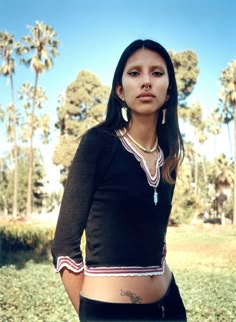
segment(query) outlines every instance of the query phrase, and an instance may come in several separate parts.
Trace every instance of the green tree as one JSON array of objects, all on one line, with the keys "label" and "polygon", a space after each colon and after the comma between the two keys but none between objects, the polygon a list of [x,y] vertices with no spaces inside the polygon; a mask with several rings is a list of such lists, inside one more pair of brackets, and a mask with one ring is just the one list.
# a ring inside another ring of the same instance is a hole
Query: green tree
[{"label": "green tree", "polygon": [[[45,24],[41,22],[36,21],[35,26],[28,26],[30,33],[30,35],[23,36],[20,44],[16,50],[17,54],[24,56],[21,60],[22,63],[31,68],[35,72],[35,76],[34,89],[33,93],[31,107],[32,105],[32,115],[36,114],[35,113],[35,108],[37,100],[37,93],[38,81],[39,75],[53,67],[53,60],[58,54],[58,50],[59,42],[56,38],[57,34],[50,25]],[[29,127],[30,131],[30,143],[29,164],[28,181],[27,204],[27,213],[28,217],[31,213],[32,203],[32,184],[33,162],[34,155],[33,154],[33,149],[34,127],[32,123]],[[30,121],[31,122],[33,121],[33,116]]]},{"label": "green tree", "polygon": [[[34,208],[38,209],[38,210],[42,209],[45,195],[44,188],[45,175],[43,165],[42,158],[38,150],[34,150],[34,159],[32,181],[32,196]],[[27,179],[28,169],[28,149],[22,146],[19,150],[19,159],[18,163],[19,167],[19,182],[18,187],[19,193],[18,204],[20,213],[24,214],[26,213],[27,195],[27,185],[28,177]],[[13,170],[8,166],[8,179],[6,191],[7,191],[7,198],[8,202],[7,204],[10,212],[12,208],[11,196],[13,191]]]},{"label": "green tree", "polygon": [[[193,126],[194,130],[194,134],[196,139],[199,144],[198,148],[196,149],[195,156],[196,161],[195,164],[195,169],[196,173],[195,178],[195,192],[197,195],[198,191],[198,184],[197,186],[198,178],[198,160],[200,156],[200,161],[202,165],[203,175],[205,183],[207,183],[207,173],[204,159],[204,155],[202,151],[201,151],[205,142],[206,142],[209,136],[207,124],[207,120],[203,120],[203,114],[202,107],[197,103],[192,103],[190,108],[189,109],[189,123]],[[200,150],[200,153],[196,152]]]},{"label": "green tree", "polygon": [[[202,107],[197,103],[191,103],[188,107],[183,109],[184,113],[184,122],[189,124],[193,130],[193,133],[195,138],[194,143],[191,147],[192,157],[193,163],[192,161],[192,166],[194,170],[193,180],[194,190],[195,195],[199,194],[198,193],[198,181],[199,165],[201,165],[203,172],[203,177],[206,184],[207,180],[207,170],[206,172],[204,153],[202,152],[203,146],[209,136],[208,131],[207,122],[209,121],[203,119],[203,114]],[[190,142],[186,141],[185,144]]]},{"label": "green tree", "polygon": [[211,197],[213,202],[214,210],[216,211],[217,215],[221,214],[221,221],[223,225],[224,219],[225,213],[224,208],[225,201],[232,200],[233,194],[232,194],[234,182],[234,178],[233,163],[228,160],[224,154],[222,154],[214,159],[209,165],[209,184],[213,185],[214,189],[214,192]]},{"label": "green tree", "polygon": [[192,222],[194,218],[195,218],[202,212],[204,208],[204,204],[202,203],[202,199],[200,194],[194,194],[193,177],[193,166],[192,151],[191,153],[192,148],[190,143],[185,146],[186,152],[186,157],[188,154],[191,158],[185,157],[185,158],[179,170],[174,196],[173,207],[171,214],[170,223],[178,224],[183,223],[188,223]]},{"label": "green tree", "polygon": [[78,146],[78,139],[85,131],[99,122],[102,121],[105,115],[105,110],[106,104],[110,90],[107,86],[103,86],[96,75],[87,71],[81,71],[78,75],[75,81],[74,81],[68,86],[64,95],[59,97],[58,104],[58,121],[56,126],[60,131],[60,140],[54,152],[53,159],[54,164],[58,165],[62,165],[61,170],[61,181],[64,185],[69,168],[77,146]]},{"label": "green tree", "polygon": [[233,224],[236,225],[236,60],[234,60],[229,63],[227,67],[222,73],[220,78],[221,84],[221,89],[219,97],[220,107],[219,105],[219,110],[221,113],[223,118],[223,122],[228,125],[232,121],[234,121],[234,199]]},{"label": "green tree", "polygon": [[213,109],[210,114],[207,118],[205,122],[207,131],[209,135],[213,136],[215,143],[216,146],[216,139],[219,134],[221,130],[222,118],[220,114],[217,109]]},{"label": "green tree", "polygon": [[[177,84],[179,96],[179,115],[182,120],[191,124],[195,129],[195,136],[196,134],[196,130],[195,125],[198,124],[197,121],[202,115],[199,109],[196,110],[192,107],[188,105],[187,100],[190,94],[193,92],[195,84],[196,84],[199,72],[198,63],[198,58],[195,52],[191,50],[186,50],[179,52],[170,52],[173,63],[175,70]],[[193,185],[195,188],[195,195],[197,194],[198,184],[198,164],[199,154],[195,150],[193,145],[191,148],[192,153],[191,172],[193,175],[192,177],[194,181]],[[194,166],[194,172],[192,170]]]},{"label": "green tree", "polygon": [[17,196],[18,192],[18,158],[17,135],[17,111],[15,103],[14,92],[14,84],[13,77],[15,70],[15,65],[16,67],[15,61],[13,57],[14,50],[16,46],[13,35],[6,32],[0,32],[0,56],[2,63],[0,69],[0,73],[5,77],[9,78],[10,82],[11,94],[11,104],[8,109],[6,114],[5,114],[8,119],[8,124],[7,128],[8,136],[8,141],[13,142],[14,148],[14,183],[13,206],[13,217],[16,217],[18,208],[17,204],[18,198]]},{"label": "green tree", "polygon": [[[197,81],[197,79],[199,72],[198,64],[198,60],[197,56],[195,52],[191,50],[185,50],[187,51],[177,52],[170,52],[170,55],[172,59],[175,70],[176,76],[177,86],[178,84],[179,99],[180,107],[186,107],[186,100],[188,97],[192,92]],[[179,111],[183,113],[185,112],[183,111]]]},{"label": "green tree", "polygon": [[6,214],[8,214],[7,194],[8,180],[8,169],[6,160],[4,158],[0,158],[0,208],[6,216]]},{"label": "green tree", "polygon": [[[23,105],[25,111],[25,115],[21,117],[21,123],[22,141],[29,143],[29,155],[27,159],[29,160],[29,164],[31,165],[33,152],[33,137],[37,130],[41,130],[42,136],[42,142],[47,144],[49,133],[49,119],[47,114],[37,113],[37,110],[41,111],[44,103],[47,99],[44,91],[41,87],[37,87],[35,93],[35,87],[29,83],[25,83],[19,90],[19,98],[23,101],[22,105]],[[31,205],[29,209],[29,186],[31,187],[30,193],[32,197],[33,189],[31,184],[29,185],[29,179],[32,184],[34,167],[34,161],[31,168],[31,171],[28,166],[28,174],[27,205],[27,217],[31,212]],[[30,208],[30,213],[28,212]]]}]

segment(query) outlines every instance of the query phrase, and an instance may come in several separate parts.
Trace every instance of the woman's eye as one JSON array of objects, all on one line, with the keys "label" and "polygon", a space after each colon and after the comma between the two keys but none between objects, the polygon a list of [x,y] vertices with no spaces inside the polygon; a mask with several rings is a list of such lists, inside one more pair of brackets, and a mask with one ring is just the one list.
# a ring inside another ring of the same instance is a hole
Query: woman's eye
[{"label": "woman's eye", "polygon": [[129,75],[133,77],[135,77],[139,75],[139,72],[135,71],[130,71],[132,72],[128,72],[128,76]]},{"label": "woman's eye", "polygon": [[159,77],[161,77],[164,73],[160,71],[156,71],[152,73],[154,74],[152,75]]}]

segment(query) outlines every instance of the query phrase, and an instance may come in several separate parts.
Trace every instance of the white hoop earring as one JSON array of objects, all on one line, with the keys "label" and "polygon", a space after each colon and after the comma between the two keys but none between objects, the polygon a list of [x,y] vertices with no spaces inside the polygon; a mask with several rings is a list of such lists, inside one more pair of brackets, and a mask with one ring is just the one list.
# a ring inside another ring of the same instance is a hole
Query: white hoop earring
[{"label": "white hoop earring", "polygon": [[166,122],[166,109],[163,109],[162,112],[162,124],[163,126]]},{"label": "white hoop earring", "polygon": [[125,107],[124,105],[121,109],[121,111],[122,117],[125,122],[128,122],[128,113],[126,105]]}]

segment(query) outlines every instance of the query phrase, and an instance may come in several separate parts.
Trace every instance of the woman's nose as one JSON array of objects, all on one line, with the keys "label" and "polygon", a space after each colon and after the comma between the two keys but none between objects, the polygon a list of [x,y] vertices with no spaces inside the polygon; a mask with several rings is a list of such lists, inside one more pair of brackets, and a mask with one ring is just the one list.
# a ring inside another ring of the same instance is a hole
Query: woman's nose
[{"label": "woman's nose", "polygon": [[142,88],[146,89],[150,89],[151,87],[151,82],[149,81],[150,82],[147,81],[145,82],[143,82],[142,87]]},{"label": "woman's nose", "polygon": [[142,88],[151,88],[151,83],[150,76],[148,75],[144,75],[142,81]]}]

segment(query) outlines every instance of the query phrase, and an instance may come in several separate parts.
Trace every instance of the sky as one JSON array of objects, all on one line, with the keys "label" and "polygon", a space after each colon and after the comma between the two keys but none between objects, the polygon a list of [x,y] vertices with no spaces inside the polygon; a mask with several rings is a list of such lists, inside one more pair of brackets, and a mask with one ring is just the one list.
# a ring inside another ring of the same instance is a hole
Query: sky
[{"label": "sky", "polygon": [[[0,13],[0,31],[5,31],[14,34],[16,40],[29,33],[26,25],[34,25],[36,21],[41,21],[52,26],[57,33],[57,37],[60,42],[59,55],[54,62],[54,68],[39,78],[39,85],[45,89],[49,100],[44,109],[50,115],[52,123],[56,123],[57,117],[56,110],[58,97],[76,77],[80,70],[87,70],[96,74],[104,85],[111,85],[114,70],[121,54],[127,45],[134,40],[139,38],[144,39],[148,38],[159,42],[168,50],[177,51],[194,50],[198,56],[200,72],[197,84],[189,99],[198,102],[203,108],[206,116],[217,106],[220,86],[219,77],[229,62],[236,58],[236,27],[235,23],[236,11],[236,0],[197,0],[193,1],[185,0],[85,0],[43,0],[39,1],[25,0],[1,0]],[[24,82],[33,82],[33,73],[27,70],[24,66],[18,65],[14,79],[16,92]],[[10,87],[8,82],[1,76],[0,81],[0,104],[6,104],[10,102]],[[225,129],[215,145],[216,153],[224,152],[230,153],[229,141]],[[7,147],[7,143],[1,140],[0,156]]]}]

